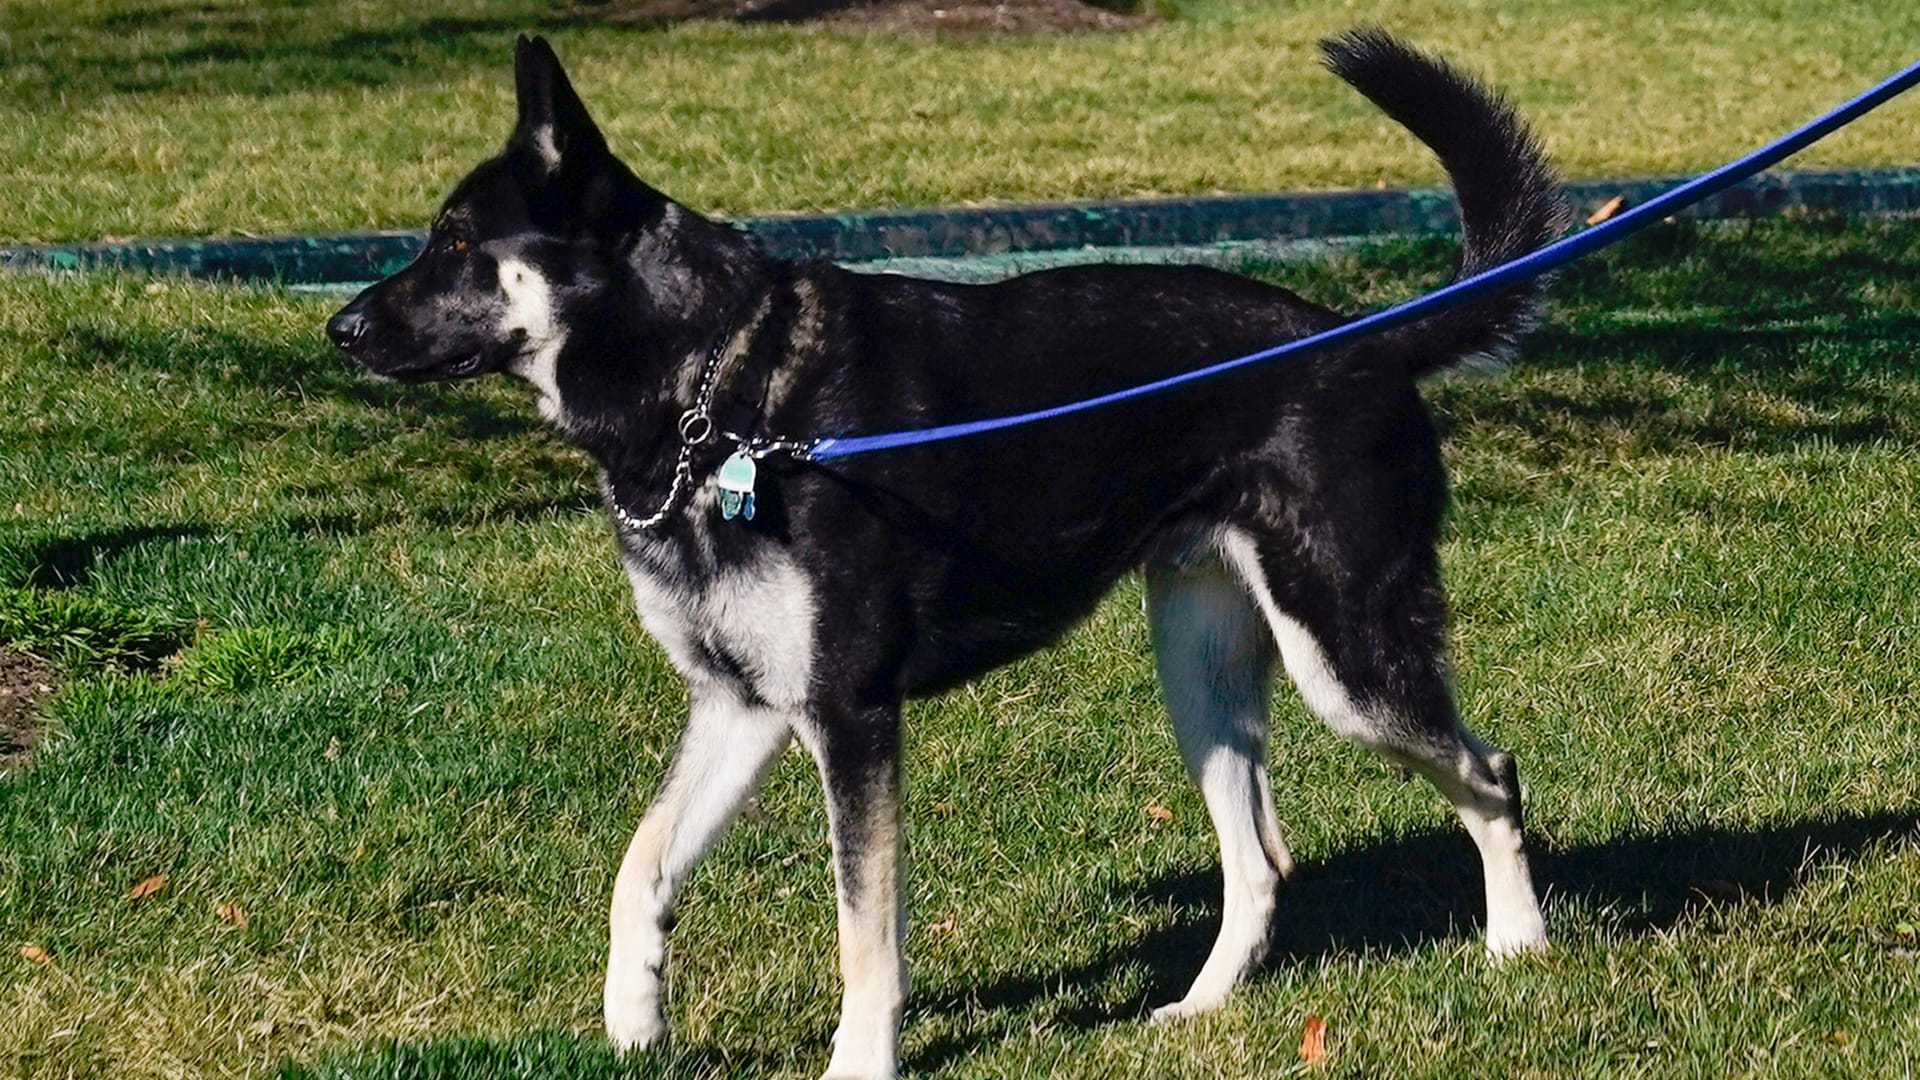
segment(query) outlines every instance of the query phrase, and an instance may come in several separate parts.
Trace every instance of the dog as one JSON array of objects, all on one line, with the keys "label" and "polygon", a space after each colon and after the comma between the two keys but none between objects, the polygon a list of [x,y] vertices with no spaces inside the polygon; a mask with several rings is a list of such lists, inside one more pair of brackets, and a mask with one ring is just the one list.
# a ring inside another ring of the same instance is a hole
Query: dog
[{"label": "dog", "polygon": [[[612,153],[546,42],[522,36],[516,47],[517,121],[506,147],[456,184],[412,264],[361,292],[326,324],[330,339],[373,374],[418,383],[510,372],[533,386],[541,416],[592,457],[639,615],[686,682],[690,710],[676,753],[621,862],[612,896],[604,1006],[607,1037],[625,1051],[665,1037],[661,992],[670,910],[686,879],[793,739],[814,757],[826,794],[837,901],[843,1001],[827,1077],[893,1076],[908,976],[902,950],[901,702],[940,691],[1055,642],[1132,570],[1144,570],[1155,662],[1180,749],[1218,831],[1225,887],[1221,931],[1190,989],[1156,1020],[1214,1010],[1264,955],[1277,886],[1293,868],[1265,771],[1266,704],[1276,660],[1326,725],[1432,781],[1459,813],[1484,863],[1487,949],[1497,957],[1542,947],[1547,935],[1525,855],[1515,762],[1462,727],[1451,699],[1435,541],[1447,495],[1436,432],[1415,388],[1420,375],[1511,348],[1529,324],[1538,286],[1523,283],[1368,340],[1100,409],[971,438],[825,462],[808,459],[810,440],[996,416],[1115,391],[1338,325],[1343,317],[1280,288],[1205,267],[1086,266],[1038,272],[990,285],[960,285],[768,257],[747,234],[701,216],[644,184]],[[1460,277],[1487,269],[1550,240],[1565,224],[1556,180],[1538,144],[1504,101],[1470,77],[1374,28],[1324,41],[1327,66],[1433,149],[1451,175],[1461,209]]]}]

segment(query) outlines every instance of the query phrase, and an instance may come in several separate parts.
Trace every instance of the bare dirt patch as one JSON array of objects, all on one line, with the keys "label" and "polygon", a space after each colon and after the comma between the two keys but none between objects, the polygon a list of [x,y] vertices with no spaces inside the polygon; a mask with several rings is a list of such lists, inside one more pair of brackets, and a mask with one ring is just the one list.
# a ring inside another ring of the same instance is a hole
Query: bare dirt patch
[{"label": "bare dirt patch", "polygon": [[25,763],[45,732],[40,706],[55,690],[55,673],[53,667],[37,657],[0,646],[0,773],[12,771]]},{"label": "bare dirt patch", "polygon": [[578,16],[609,22],[644,24],[716,19],[750,22],[801,22],[853,26],[882,31],[976,34],[1041,34],[1125,30],[1149,23],[1152,16],[1074,0],[580,0],[573,9]]}]

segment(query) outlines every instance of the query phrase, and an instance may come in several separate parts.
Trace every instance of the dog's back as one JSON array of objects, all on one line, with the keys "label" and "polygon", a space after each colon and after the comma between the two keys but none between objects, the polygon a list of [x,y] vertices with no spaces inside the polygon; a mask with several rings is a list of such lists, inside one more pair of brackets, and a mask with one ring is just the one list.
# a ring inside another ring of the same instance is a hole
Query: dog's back
[{"label": "dog's back", "polygon": [[[790,504],[796,528],[887,557],[902,569],[899,640],[909,643],[901,684],[916,693],[943,687],[1045,643],[1070,626],[1171,530],[1212,524],[1315,520],[1317,500],[1331,488],[1392,493],[1392,537],[1416,549],[1429,543],[1445,497],[1436,439],[1412,387],[1416,375],[1506,348],[1528,326],[1537,286],[1525,283],[1354,347],[1248,369],[1158,396],[991,435],[835,464],[841,495],[858,490],[857,509],[838,499]],[[824,322],[832,362],[806,366],[765,421],[771,432],[857,433],[917,427],[1023,411],[1138,385],[1328,328],[1343,317],[1275,286],[1204,267],[1088,266],[1035,273],[981,287],[811,267],[794,268]],[[1438,152],[1461,195],[1464,277],[1516,256],[1550,239],[1563,221],[1553,174],[1511,108],[1472,79],[1376,30],[1361,30],[1324,44],[1329,65]],[[1342,481],[1357,462],[1374,464]]]}]

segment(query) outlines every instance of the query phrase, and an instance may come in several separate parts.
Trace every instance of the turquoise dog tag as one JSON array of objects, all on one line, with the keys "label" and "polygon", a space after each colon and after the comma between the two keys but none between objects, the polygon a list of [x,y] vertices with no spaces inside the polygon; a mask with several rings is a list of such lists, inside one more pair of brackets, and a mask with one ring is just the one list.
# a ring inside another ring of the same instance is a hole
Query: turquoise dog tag
[{"label": "turquoise dog tag", "polygon": [[757,470],[754,460],[742,449],[729,456],[719,469],[716,479],[722,516],[726,521],[738,516],[750,521],[755,513],[754,492]]}]

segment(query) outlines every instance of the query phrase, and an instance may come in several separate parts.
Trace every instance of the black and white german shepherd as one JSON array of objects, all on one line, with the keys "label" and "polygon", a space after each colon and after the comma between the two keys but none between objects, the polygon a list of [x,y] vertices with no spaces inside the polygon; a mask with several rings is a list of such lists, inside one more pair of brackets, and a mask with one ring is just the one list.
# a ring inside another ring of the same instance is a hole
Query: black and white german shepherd
[{"label": "black and white german shepherd", "polygon": [[[1262,957],[1278,884],[1292,869],[1266,776],[1265,713],[1276,658],[1313,711],[1336,731],[1431,779],[1459,812],[1485,864],[1487,948],[1497,956],[1542,947],[1546,937],[1523,846],[1515,763],[1462,728],[1451,700],[1435,542],[1447,494],[1435,430],[1414,387],[1421,374],[1508,348],[1527,325],[1535,290],[1525,285],[1344,349],[1240,371],[1183,390],[989,435],[819,464],[780,444],[1010,414],[1131,386],[1325,329],[1343,317],[1278,288],[1211,269],[1103,266],[1054,270],[978,287],[771,259],[745,234],[697,215],[642,183],[612,154],[545,41],[521,37],[516,50],[518,121],[506,148],[456,185],[413,264],[365,290],[328,322],[329,337],[375,374],[415,382],[511,372],[534,386],[541,414],[594,458],[640,616],[686,680],[691,708],[676,755],[620,866],[613,894],[604,1023],[616,1047],[647,1047],[665,1035],[661,990],[669,912],[684,881],[793,738],[813,755],[824,783],[836,875],[844,997],[828,1077],[892,1076],[908,977],[903,957],[900,726],[902,699],[936,692],[1056,641],[1132,569],[1144,568],[1157,666],[1180,748],[1219,832],[1225,889],[1221,932],[1189,992],[1156,1019],[1213,1010]],[[1470,78],[1374,29],[1325,42],[1328,66],[1431,147],[1452,175],[1464,219],[1461,275],[1485,269],[1548,241],[1563,224],[1555,177],[1510,107]],[[723,464],[744,448],[759,456],[753,516],[720,512]]]}]

